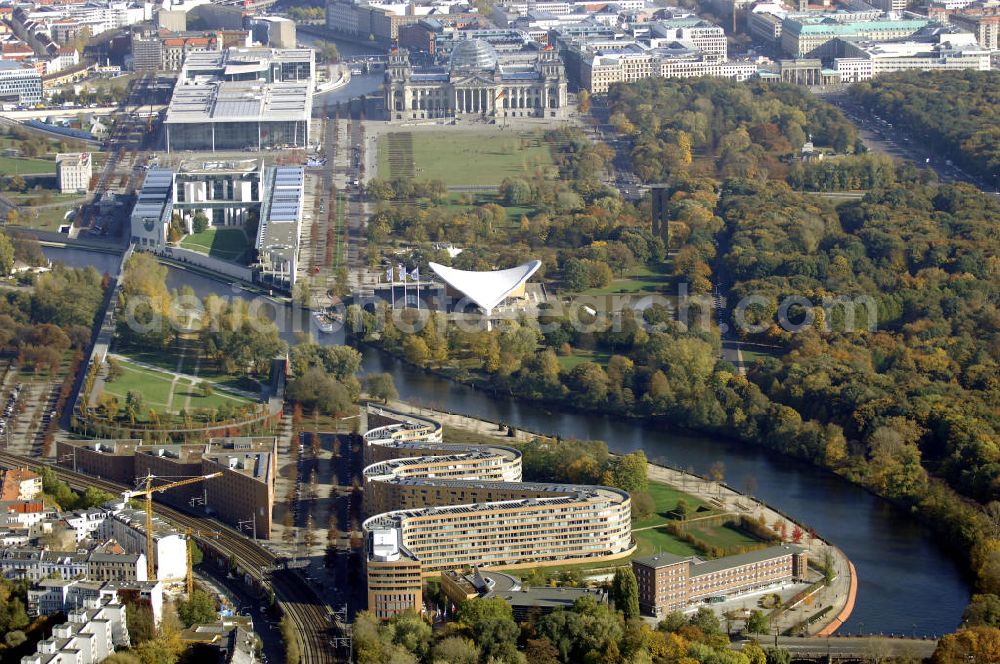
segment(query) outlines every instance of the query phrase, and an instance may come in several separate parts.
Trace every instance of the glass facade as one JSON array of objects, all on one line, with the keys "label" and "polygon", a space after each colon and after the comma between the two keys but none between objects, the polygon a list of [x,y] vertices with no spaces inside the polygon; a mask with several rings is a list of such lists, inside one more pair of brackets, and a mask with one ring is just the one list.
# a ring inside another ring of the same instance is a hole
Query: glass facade
[{"label": "glass facade", "polygon": [[210,123],[180,123],[167,125],[167,151],[188,150],[206,151],[217,150],[236,150],[293,147],[304,147],[308,140],[308,122],[304,120],[292,121],[259,122],[255,121]]}]

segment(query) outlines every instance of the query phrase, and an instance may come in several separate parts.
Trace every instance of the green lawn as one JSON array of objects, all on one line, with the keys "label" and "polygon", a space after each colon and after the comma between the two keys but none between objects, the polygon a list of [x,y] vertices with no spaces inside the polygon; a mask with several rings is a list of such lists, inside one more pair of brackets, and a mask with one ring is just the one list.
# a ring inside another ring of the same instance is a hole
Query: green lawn
[{"label": "green lawn", "polygon": [[55,174],[56,169],[54,161],[48,160],[30,158],[4,157],[0,156],[0,173],[10,176],[14,175],[45,174]]},{"label": "green lawn", "polygon": [[665,529],[656,528],[634,532],[633,536],[636,541],[637,547],[634,557],[643,557],[663,553],[668,553],[680,556],[703,555],[703,553],[691,545],[677,538]]},{"label": "green lawn", "polygon": [[760,359],[773,358],[780,359],[781,355],[777,348],[773,351],[769,352],[762,350],[749,350],[743,346],[740,350],[744,363],[748,368],[753,365],[756,360]]},{"label": "green lawn", "polygon": [[535,178],[539,169],[549,174],[554,168],[551,153],[540,132],[514,132],[441,130],[437,131],[393,132],[381,135],[378,144],[378,174],[380,178],[391,180],[399,178],[428,179],[440,179],[447,185],[467,185],[471,186],[498,185],[505,177]]},{"label": "green lawn", "polygon": [[684,499],[691,510],[690,516],[694,517],[706,515],[714,511],[710,506],[696,497],[682,491],[672,486],[658,482],[649,482],[648,492],[654,500],[656,507],[652,516],[633,522],[633,528],[643,528],[665,524],[674,519],[670,514],[676,507],[680,499]]},{"label": "green lawn", "polygon": [[708,543],[721,549],[729,549],[742,546],[748,546],[759,545],[761,541],[741,531],[731,527],[725,526],[712,526],[710,527],[689,527],[688,529],[691,534]]},{"label": "green lawn", "polygon": [[616,272],[612,282],[608,287],[594,288],[581,291],[580,295],[603,295],[619,293],[655,293],[675,295],[672,291],[673,278],[666,266],[661,266],[654,269],[644,266],[638,266],[628,270],[623,277]]},{"label": "green lawn", "polygon": [[569,371],[578,365],[587,362],[594,362],[605,368],[612,354],[602,351],[592,351],[579,349],[575,349],[571,355],[565,356],[561,355],[557,358],[561,368],[565,371]]},{"label": "green lawn", "polygon": [[[214,409],[224,404],[230,406],[241,406],[251,403],[247,398],[216,389],[208,396],[202,396],[197,386],[198,382],[194,377],[182,376],[174,380],[173,376],[126,361],[121,361],[122,376],[113,382],[105,383],[104,392],[117,396],[123,403],[130,390],[142,394],[146,411],[153,409],[162,414],[176,414],[183,410]],[[171,360],[162,360],[155,365],[166,368]],[[141,419],[145,420],[149,413],[144,413]]]},{"label": "green lawn", "polygon": [[186,236],[181,242],[181,247],[232,262],[241,262],[250,246],[249,242],[243,230],[239,228],[210,228],[200,233],[196,233]]},{"label": "green lawn", "polygon": [[58,232],[60,227],[72,223],[72,218],[66,219],[65,215],[70,206],[65,207],[50,207],[34,209],[26,208],[21,208],[18,212],[18,219],[16,226],[53,232]]},{"label": "green lawn", "polygon": [[[164,413],[169,402],[173,383],[169,376],[126,362],[121,362],[122,375],[113,382],[105,383],[104,391],[117,396],[121,402],[125,402],[128,392],[136,392],[142,395],[144,404],[147,410],[151,408]],[[148,414],[144,413],[142,419]]]}]

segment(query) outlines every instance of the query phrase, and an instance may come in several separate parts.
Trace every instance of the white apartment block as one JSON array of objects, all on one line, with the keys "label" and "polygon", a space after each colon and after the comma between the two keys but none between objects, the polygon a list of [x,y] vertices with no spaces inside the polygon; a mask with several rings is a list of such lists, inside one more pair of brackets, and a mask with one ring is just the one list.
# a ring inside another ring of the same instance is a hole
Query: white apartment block
[{"label": "white apartment block", "polygon": [[36,653],[22,657],[21,664],[44,664],[68,662],[75,664],[98,664],[115,652],[116,647],[126,647],[130,645],[126,622],[126,606],[114,598],[93,598],[85,600],[83,608],[70,611],[66,622],[54,628],[51,637],[38,642]]},{"label": "white apartment block", "polygon": [[[162,581],[183,580],[186,576],[187,547],[185,536],[175,531],[159,518],[154,517],[155,578]],[[145,514],[142,510],[124,509],[104,521],[99,531],[102,539],[115,539],[128,552],[146,554]]]},{"label": "white apartment block", "polygon": [[27,597],[27,612],[30,617],[45,616],[80,608],[84,606],[85,601],[104,598],[113,599],[122,591],[138,592],[139,598],[148,601],[153,612],[154,622],[158,624],[162,616],[163,598],[163,585],[158,582],[129,582],[47,578],[40,581],[37,586],[28,590]]},{"label": "white apartment block", "polygon": [[81,153],[61,153],[56,155],[56,165],[58,185],[62,193],[87,192],[93,174],[92,157],[88,151]]}]

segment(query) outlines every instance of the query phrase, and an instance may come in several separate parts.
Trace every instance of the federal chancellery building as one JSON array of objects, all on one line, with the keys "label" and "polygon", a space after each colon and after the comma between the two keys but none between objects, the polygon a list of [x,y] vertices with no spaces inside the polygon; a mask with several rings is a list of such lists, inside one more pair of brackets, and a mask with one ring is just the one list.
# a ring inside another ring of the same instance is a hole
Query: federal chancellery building
[{"label": "federal chancellery building", "polygon": [[563,63],[556,50],[526,48],[515,52],[499,54],[492,45],[482,40],[463,40],[455,46],[447,65],[425,66],[411,66],[407,50],[394,49],[390,55],[385,77],[385,107],[388,121],[393,122],[446,118],[493,121],[523,118],[565,118],[567,103],[567,82]]}]

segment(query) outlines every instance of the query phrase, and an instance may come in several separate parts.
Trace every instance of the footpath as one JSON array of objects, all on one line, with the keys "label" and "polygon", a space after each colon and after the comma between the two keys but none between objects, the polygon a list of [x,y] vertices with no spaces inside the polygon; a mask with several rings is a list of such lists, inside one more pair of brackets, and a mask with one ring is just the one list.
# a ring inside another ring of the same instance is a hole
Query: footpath
[{"label": "footpath", "polygon": [[[797,625],[829,605],[832,609],[806,629],[809,635],[830,636],[848,619],[853,610],[857,591],[857,575],[854,566],[840,549],[819,537],[811,538],[806,528],[781,512],[724,484],[676,469],[648,463],[649,480],[671,485],[728,513],[763,519],[770,528],[784,524],[785,531],[790,534],[797,528],[804,532],[799,545],[808,549],[808,558],[821,566],[827,553],[832,556],[834,568],[834,582],[829,586],[823,587],[809,599],[783,613],[780,620],[779,631]],[[450,427],[494,438],[500,443],[513,440],[495,422],[413,405],[398,400],[387,403],[388,407],[402,412],[435,419],[445,427]],[[540,435],[515,428],[513,441],[526,442]]]}]

